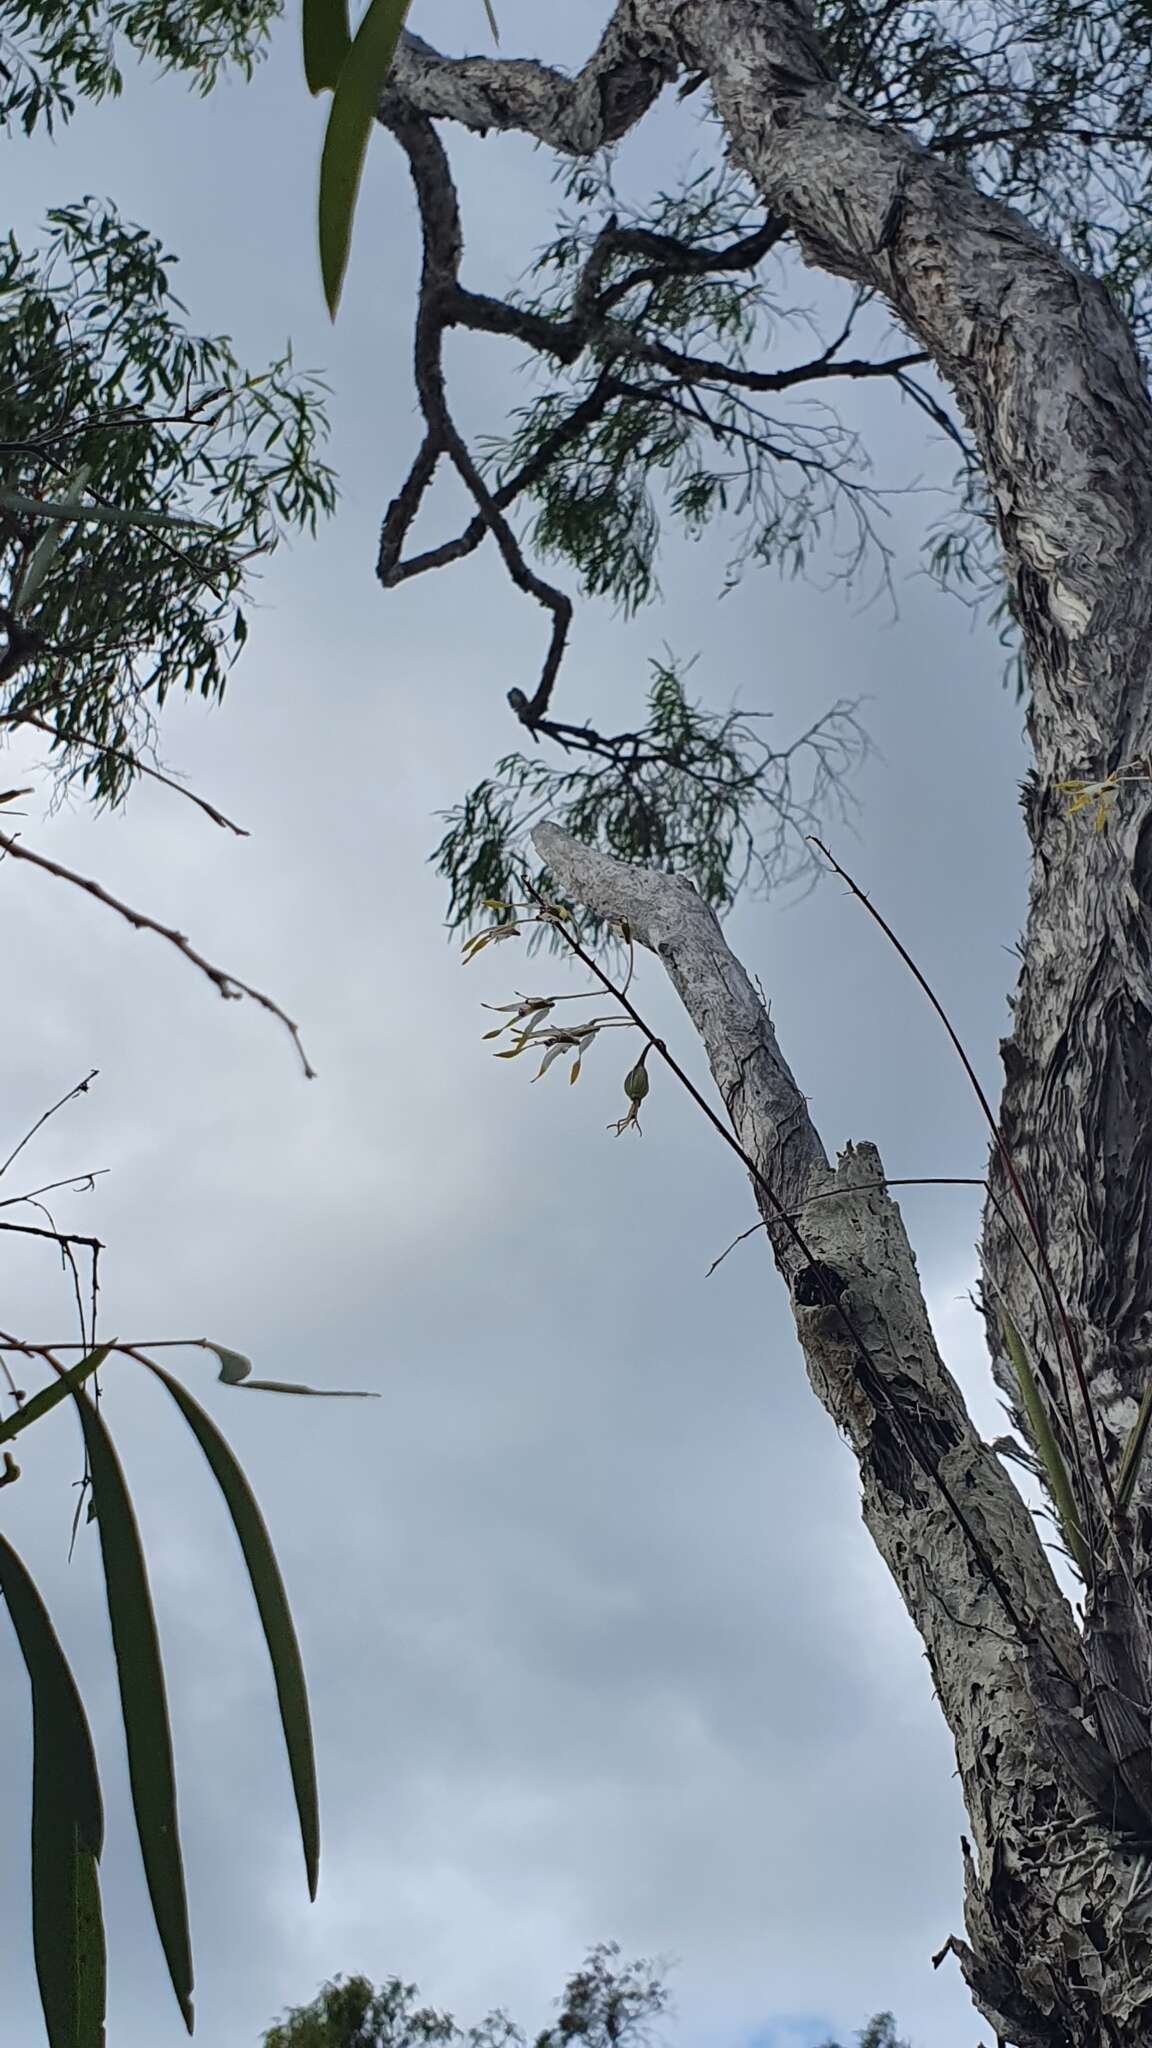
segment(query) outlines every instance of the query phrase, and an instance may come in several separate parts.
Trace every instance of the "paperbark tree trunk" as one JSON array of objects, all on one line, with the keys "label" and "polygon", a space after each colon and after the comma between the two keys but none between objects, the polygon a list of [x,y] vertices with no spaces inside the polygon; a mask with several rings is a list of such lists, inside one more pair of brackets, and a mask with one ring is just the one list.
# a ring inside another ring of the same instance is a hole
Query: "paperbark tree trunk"
[{"label": "paperbark tree trunk", "polygon": [[[403,40],[390,87],[419,112],[478,130],[518,128],[570,153],[590,152],[624,133],[677,75],[705,76],[734,158],[813,264],[880,292],[953,389],[982,455],[1025,646],[1035,764],[1024,797],[1033,854],[1032,889],[1001,1113],[1002,1131],[1044,1249],[1039,1253],[996,1153],[983,1253],[994,1371],[1019,1404],[994,1310],[1009,1305],[1068,1464],[1091,1557],[1083,1618],[1069,1611],[1011,1479],[977,1435],[935,1348],[900,1215],[882,1191],[811,1197],[883,1175],[872,1147],[855,1146],[831,1169],[760,1004],[712,916],[684,882],[615,864],[552,834],[548,863],[573,894],[603,914],[623,916],[665,963],[702,1037],[739,1137],[764,1179],[757,1187],[815,1390],[848,1438],[860,1465],[866,1521],[924,1641],[955,1743],[973,1837],[965,1852],[967,1942],[954,1945],[977,2004],[1003,2040],[1028,2048],[1132,2048],[1152,2041],[1152,1769],[1150,1765],[1152,1493],[1141,1477],[1128,1515],[1115,1511],[1116,1472],[1152,1367],[1152,800],[1147,780],[1121,782],[1106,831],[1069,816],[1056,785],[1152,760],[1152,414],[1143,366],[1108,294],[1019,217],[899,130],[867,117],[836,87],[804,0],[621,0],[595,54],[572,79],[530,61],[444,58],[412,35]],[[803,1216],[803,1257],[764,1190]]]}]

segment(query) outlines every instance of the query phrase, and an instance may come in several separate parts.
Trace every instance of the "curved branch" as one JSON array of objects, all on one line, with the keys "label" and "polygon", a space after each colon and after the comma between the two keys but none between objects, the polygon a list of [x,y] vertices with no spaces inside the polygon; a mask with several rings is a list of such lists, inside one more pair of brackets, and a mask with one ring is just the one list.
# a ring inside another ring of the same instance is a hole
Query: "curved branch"
[{"label": "curved branch", "polygon": [[415,336],[415,380],[427,431],[425,441],[399,500],[390,506],[381,540],[381,561],[397,550],[443,455],[449,459],[472,497],[485,528],[491,532],[513,582],[550,612],[553,630],[532,705],[537,717],[546,710],[565,649],[572,618],[571,599],[532,570],[493,493],[488,487],[452,417],[447,398],[443,366],[443,336],[458,283],[462,241],[457,197],[447,157],[430,118],[413,112],[396,93],[383,101],[379,117],[403,146],[411,170],[421,218],[424,251]]},{"label": "curved branch", "polygon": [[553,68],[529,59],[446,58],[411,30],[402,34],[394,62],[391,82],[416,109],[434,118],[449,118],[481,134],[494,130],[523,132],[571,154],[588,155],[620,139],[646,112],[680,68],[670,37],[648,26],[650,11],[642,0],[622,0],[592,57],[572,79]]}]

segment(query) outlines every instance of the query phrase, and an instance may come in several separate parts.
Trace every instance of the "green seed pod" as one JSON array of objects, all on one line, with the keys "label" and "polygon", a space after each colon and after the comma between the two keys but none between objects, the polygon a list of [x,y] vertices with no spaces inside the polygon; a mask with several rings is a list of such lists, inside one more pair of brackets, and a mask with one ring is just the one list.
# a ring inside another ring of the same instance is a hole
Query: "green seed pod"
[{"label": "green seed pod", "polygon": [[648,1073],[642,1060],[626,1076],[624,1082],[625,1093],[630,1102],[638,1104],[644,1100],[649,1090],[650,1083]]}]

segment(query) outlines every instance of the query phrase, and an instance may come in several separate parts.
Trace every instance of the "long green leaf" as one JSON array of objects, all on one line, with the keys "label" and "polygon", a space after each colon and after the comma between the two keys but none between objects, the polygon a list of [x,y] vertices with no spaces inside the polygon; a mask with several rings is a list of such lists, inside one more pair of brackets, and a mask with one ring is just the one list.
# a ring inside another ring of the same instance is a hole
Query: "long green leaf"
[{"label": "long green leaf", "polygon": [[[60,527],[41,537],[22,575],[16,595],[16,604],[24,610],[37,594],[65,537]],[[65,486],[63,497],[59,502],[62,513],[71,518],[76,516],[72,508],[79,504],[91,474],[92,464],[85,464]],[[28,507],[18,503],[8,508],[23,511]],[[37,507],[40,501],[32,500],[32,506]],[[33,516],[43,516],[34,511]]]},{"label": "long green leaf", "polygon": [[11,1416],[0,1424],[0,1443],[8,1441],[29,1427],[46,1413],[66,1399],[68,1395],[99,1369],[112,1348],[112,1343],[99,1346],[79,1361],[77,1365],[62,1372],[60,1377],[25,1403]]},{"label": "long green leaf", "polygon": [[1017,1378],[1025,1408],[1069,1550],[1086,1581],[1091,1579],[1091,1558],[1067,1470],[1021,1339],[1007,1311],[1001,1308],[1001,1321],[1007,1347]]},{"label": "long green leaf", "polygon": [[1146,1449],[1152,1417],[1152,1380],[1144,1389],[1136,1419],[1126,1445],[1116,1483],[1116,1503],[1119,1510],[1125,1513],[1130,1507],[1141,1463]]},{"label": "long green leaf", "polygon": [[335,87],[343,64],[351,45],[348,0],[303,0],[303,51],[306,80],[311,94]]},{"label": "long green leaf", "polygon": [[119,1459],[100,1414],[80,1388],[72,1388],[85,1439],[102,1554],[108,1608],[119,1686],[135,1818],[153,1914],[177,2001],[190,2034],[193,2026],[192,1998],[193,1978],[187,1906],[178,1828],[172,1744],[160,1647],[140,1536]]},{"label": "long green leaf", "polygon": [[218,1345],[203,1339],[204,1348],[214,1353],[220,1361],[220,1371],[218,1376],[222,1383],[249,1391],[273,1391],[279,1393],[329,1399],[338,1398],[381,1398],[375,1390],[318,1388],[303,1383],[287,1382],[272,1379],[251,1377],[251,1359],[230,1348]]},{"label": "long green leaf", "polygon": [[[143,508],[125,508],[84,504],[79,498],[43,499],[3,486],[0,490],[0,507],[50,523],[55,528],[78,523],[118,528],[133,527],[161,530],[173,529],[218,534],[218,529],[204,522],[181,515],[159,513]],[[26,604],[35,593],[60,542],[60,533],[53,533],[41,541],[25,575],[18,594],[21,605]]]},{"label": "long green leaf", "polygon": [[317,1783],[309,1706],[302,1660],[283,1581],[263,1518],[250,1486],[232,1450],[209,1416],[178,1381],[144,1354],[136,1354],[172,1396],[205,1455],[226,1502],[243,1553],[271,1660],[298,1815],[310,1894],[315,1899],[319,1865],[319,1817]]},{"label": "long green leaf", "polygon": [[29,1674],[33,1713],[32,1902],[35,1964],[50,2048],[103,2048],[106,1986],[104,1934],[97,1871],[103,1840],[103,1811],[93,1745],[79,1692],[44,1604],[24,1564],[10,1544],[0,1534],[0,1584]]},{"label": "long green leaf", "polygon": [[319,196],[319,238],[324,292],[331,317],[335,317],[349,253],[352,225],[368,141],[379,99],[408,9],[409,0],[371,0],[344,61],[336,83],[323,146]]}]

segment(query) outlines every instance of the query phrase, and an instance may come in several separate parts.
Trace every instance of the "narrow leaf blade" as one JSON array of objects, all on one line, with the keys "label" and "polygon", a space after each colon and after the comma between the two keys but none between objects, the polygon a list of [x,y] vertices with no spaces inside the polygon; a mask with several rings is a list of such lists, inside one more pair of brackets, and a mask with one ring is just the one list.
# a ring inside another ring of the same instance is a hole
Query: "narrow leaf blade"
[{"label": "narrow leaf blade", "polygon": [[1126,1513],[1130,1507],[1137,1479],[1147,1444],[1152,1417],[1152,1382],[1148,1383],[1142,1396],[1136,1419],[1126,1445],[1116,1483],[1116,1497],[1118,1510]]},{"label": "narrow leaf blade", "polygon": [[106,1998],[105,1949],[97,1870],[103,1839],[103,1811],[94,1751],[79,1692],[45,1606],[21,1558],[0,1535],[0,1584],[28,1672],[32,1695],[34,1743],[32,1813],[32,1903],[35,1964],[50,2048],[103,2048]]},{"label": "narrow leaf blade", "polygon": [[322,152],[319,200],[319,236],[323,284],[329,314],[335,317],[348,258],[353,221],[365,155],[379,99],[408,9],[409,0],[372,0],[342,65],[335,87]]},{"label": "narrow leaf blade", "polygon": [[379,1398],[379,1394],[373,1390],[317,1388],[303,1383],[284,1382],[273,1379],[251,1377],[252,1361],[247,1356],[229,1348],[204,1340],[203,1347],[216,1355],[220,1362],[219,1378],[222,1383],[247,1390],[270,1391],[323,1398]]},{"label": "narrow leaf blade", "polygon": [[314,95],[323,90],[334,88],[351,44],[351,37],[347,0],[303,0],[303,49],[305,73],[309,90]]},{"label": "narrow leaf blade", "polygon": [[69,1394],[100,1368],[113,1346],[105,1344],[98,1347],[66,1371],[61,1372],[60,1378],[28,1400],[11,1416],[0,1424],[0,1443],[10,1440],[38,1420],[47,1412],[65,1400]]},{"label": "narrow leaf blade", "polygon": [[282,1578],[263,1517],[247,1479],[228,1443],[209,1416],[180,1383],[152,1360],[140,1358],[167,1389],[202,1449],[227,1504],[249,1575],[271,1661],[299,1821],[310,1895],[316,1897],[319,1860],[319,1814],[316,1770],[307,1689],[299,1646]]},{"label": "narrow leaf blade", "polygon": [[381,1398],[377,1390],[319,1388],[304,1383],[282,1382],[274,1379],[250,1378],[244,1382],[244,1391],[265,1391],[327,1399],[344,1398]]},{"label": "narrow leaf blade", "polygon": [[101,1416],[82,1389],[71,1390],[80,1415],[91,1474],[93,1503],[99,1532],[110,1624],[117,1670],[135,1820],[153,1913],[176,1998],[189,2033],[193,2026],[193,1975],[185,1883],[179,1837],[172,1742],[159,1640],[139,1530],[119,1459]]},{"label": "narrow leaf blade", "polygon": [[1091,1558],[1068,1473],[1021,1338],[1006,1310],[1001,1309],[1001,1322],[1006,1344],[1016,1375],[1039,1455],[1043,1464],[1068,1548],[1086,1582],[1091,1580]]},{"label": "narrow leaf blade", "polygon": [[[45,580],[64,537],[62,527],[55,527],[40,539],[24,571],[17,594],[17,603],[23,610],[34,599]],[[91,465],[86,464],[79,469],[66,487],[60,505],[60,510],[66,513],[80,501],[91,473]],[[36,509],[30,516],[42,518],[43,513]]]}]

